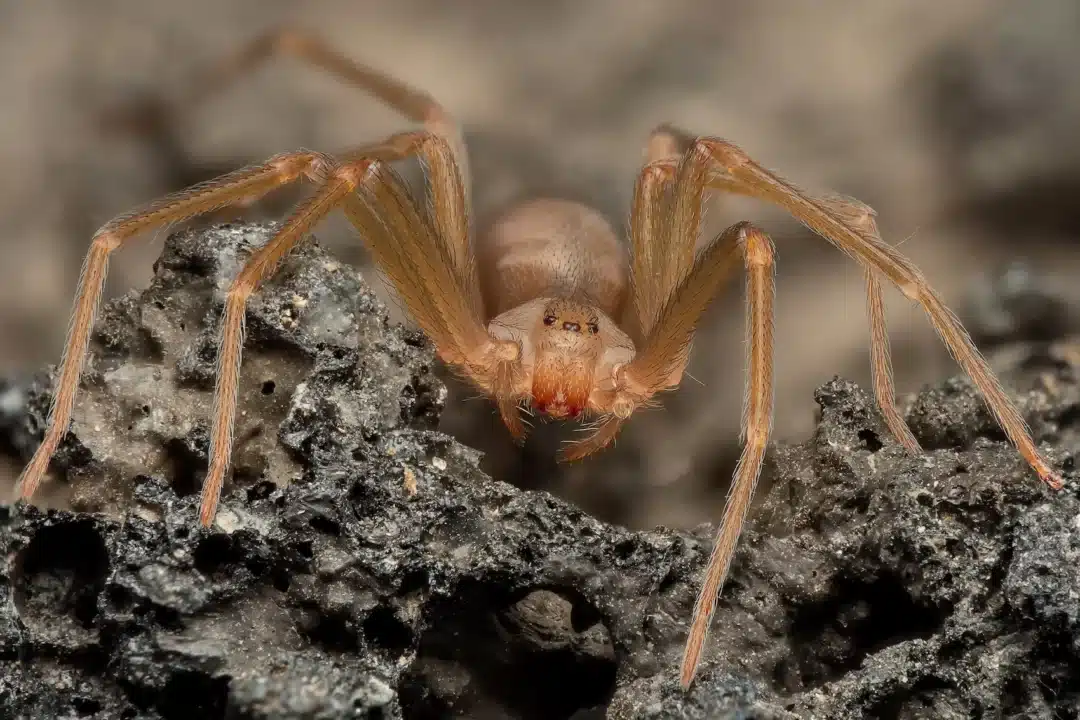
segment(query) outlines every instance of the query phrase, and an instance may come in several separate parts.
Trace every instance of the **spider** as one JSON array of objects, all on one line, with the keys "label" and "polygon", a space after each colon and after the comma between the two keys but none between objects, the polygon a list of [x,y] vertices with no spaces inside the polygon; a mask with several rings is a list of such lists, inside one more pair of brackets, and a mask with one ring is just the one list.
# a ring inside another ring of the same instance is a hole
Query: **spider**
[{"label": "spider", "polygon": [[[747,279],[748,382],[743,419],[743,450],[693,614],[681,666],[681,684],[689,688],[699,663],[709,625],[760,474],[772,424],[774,245],[764,232],[746,221],[735,224],[696,250],[705,194],[723,191],[775,203],[864,267],[875,397],[891,434],[912,454],[921,448],[896,407],[883,307],[882,279],[890,282],[924,310],[950,352],[974,382],[1011,442],[1044,482],[1057,490],[1063,483],[1036,448],[1026,424],[959,321],[911,262],[880,239],[873,209],[849,197],[807,193],[768,170],[731,142],[661,126],[650,135],[630,211],[629,255],[611,226],[596,210],[574,202],[551,199],[527,200],[504,212],[485,232],[475,234],[470,223],[470,176],[461,128],[431,96],[375,69],[353,62],[309,33],[287,28],[266,33],[226,60],[196,86],[187,101],[210,94],[278,54],[299,58],[370,94],[423,127],[333,156],[307,151],[287,153],[165,197],[110,221],[95,234],[83,268],[46,433],[18,483],[21,499],[31,499],[68,427],[111,253],[141,233],[228,206],[249,203],[282,186],[307,178],[315,192],[297,207],[267,244],[255,251],[234,280],[224,302],[207,476],[203,485],[200,522],[212,524],[230,460],[247,299],[326,215],[339,208],[352,224],[412,318],[432,342],[440,359],[493,399],[508,430],[516,439],[524,438],[523,403],[556,419],[596,417],[593,433],[561,450],[563,460],[579,460],[609,445],[630,415],[682,381],[695,329],[704,310],[741,259]],[[390,162],[418,156],[427,169],[427,204],[411,196]]]}]

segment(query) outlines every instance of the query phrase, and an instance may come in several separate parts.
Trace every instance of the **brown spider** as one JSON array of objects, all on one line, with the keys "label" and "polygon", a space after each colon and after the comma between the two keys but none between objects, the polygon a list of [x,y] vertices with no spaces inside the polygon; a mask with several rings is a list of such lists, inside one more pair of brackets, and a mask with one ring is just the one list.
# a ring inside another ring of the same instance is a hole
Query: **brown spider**
[{"label": "brown spider", "polygon": [[[493,398],[509,431],[520,440],[526,431],[519,412],[523,402],[557,419],[598,416],[595,433],[564,448],[562,459],[578,460],[607,446],[634,411],[680,383],[700,316],[741,257],[748,277],[749,381],[743,420],[745,445],[693,616],[681,668],[681,683],[688,688],[693,679],[711,618],[757,482],[770,433],[773,398],[773,244],[765,233],[746,222],[733,225],[696,253],[705,192],[728,192],[775,203],[865,267],[875,395],[891,433],[911,453],[921,450],[895,405],[880,283],[884,277],[922,307],[949,350],[985,396],[987,404],[1019,452],[1044,482],[1056,489],[1063,484],[1036,448],[1026,424],[959,322],[910,261],[880,239],[871,207],[837,195],[809,195],[761,166],[735,145],[715,137],[692,137],[665,125],[652,133],[637,184],[630,218],[629,263],[613,228],[593,209],[573,202],[545,199],[525,202],[504,213],[488,232],[471,239],[468,162],[459,125],[434,99],[381,72],[352,62],[308,34],[284,29],[260,37],[205,78],[185,100],[209,94],[278,53],[299,57],[366,91],[424,127],[332,157],[312,152],[288,153],[176,193],[108,222],[94,237],[82,274],[45,438],[20,478],[20,497],[31,499],[69,425],[110,254],[137,234],[227,206],[250,202],[301,177],[312,181],[317,190],[290,215],[275,237],[252,255],[228,291],[222,326],[207,477],[203,489],[200,520],[211,525],[230,460],[247,299],[285,257],[331,210],[342,209],[417,324],[433,342],[441,359]],[[428,209],[412,198],[388,163],[417,155],[428,169]]]}]

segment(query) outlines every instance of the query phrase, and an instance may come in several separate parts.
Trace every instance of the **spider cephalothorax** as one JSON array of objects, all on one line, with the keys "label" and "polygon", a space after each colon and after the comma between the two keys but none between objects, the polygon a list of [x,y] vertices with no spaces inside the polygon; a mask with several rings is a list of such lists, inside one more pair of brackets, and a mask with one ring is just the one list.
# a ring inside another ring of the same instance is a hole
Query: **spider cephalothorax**
[{"label": "spider cephalothorax", "polygon": [[519,385],[515,388],[521,399],[538,411],[557,419],[574,419],[586,411],[601,412],[605,410],[596,400],[597,392],[611,387],[616,368],[630,360],[634,352],[633,343],[611,318],[594,306],[563,298],[538,298],[495,317],[488,326],[493,337],[516,343],[520,350]]},{"label": "spider cephalothorax", "polygon": [[[332,157],[310,152],[288,153],[169,196],[109,222],[96,234],[86,260],[45,439],[20,478],[22,498],[31,498],[68,427],[111,252],[138,235],[228,205],[250,202],[285,184],[307,178],[317,187],[312,197],[298,207],[271,241],[254,253],[234,281],[225,302],[211,433],[210,465],[203,489],[201,522],[212,523],[231,454],[246,300],[314,226],[336,208],[351,222],[415,322],[433,342],[441,359],[494,398],[510,432],[521,437],[525,430],[518,413],[523,402],[555,418],[600,415],[593,434],[568,446],[563,458],[579,459],[608,445],[635,410],[681,381],[695,329],[703,311],[741,261],[747,279],[748,389],[744,415],[745,445],[691,624],[680,676],[685,686],[693,680],[712,615],[762,466],[772,420],[773,243],[762,231],[744,222],[732,226],[697,251],[703,200],[708,192],[729,192],[774,203],[863,265],[866,273],[875,395],[890,430],[903,447],[917,453],[920,447],[895,406],[880,281],[890,282],[924,310],[946,345],[985,396],[986,403],[1023,457],[1049,486],[1059,488],[1062,482],[1038,451],[1021,416],[955,316],[905,257],[880,239],[871,209],[850,197],[806,193],[765,168],[732,143],[713,137],[693,137],[669,127],[658,128],[649,139],[645,164],[639,174],[630,217],[629,253],[596,210],[564,200],[531,200],[508,209],[484,234],[470,228],[469,172],[461,129],[433,98],[371,68],[354,63],[305,33],[281,31],[265,35],[205,77],[208,84],[184,97],[203,96],[278,52],[298,56],[373,94],[423,126]],[[417,202],[388,163],[418,155],[428,170],[430,202]]]}]

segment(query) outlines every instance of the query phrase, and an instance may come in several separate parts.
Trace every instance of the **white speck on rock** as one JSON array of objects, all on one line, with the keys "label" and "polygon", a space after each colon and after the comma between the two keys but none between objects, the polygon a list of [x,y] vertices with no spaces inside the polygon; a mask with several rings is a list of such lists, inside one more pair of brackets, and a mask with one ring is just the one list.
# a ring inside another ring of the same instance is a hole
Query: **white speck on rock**
[{"label": "white speck on rock", "polygon": [[7,415],[14,415],[20,412],[26,403],[26,397],[24,392],[18,387],[9,387],[0,394],[0,414]]}]

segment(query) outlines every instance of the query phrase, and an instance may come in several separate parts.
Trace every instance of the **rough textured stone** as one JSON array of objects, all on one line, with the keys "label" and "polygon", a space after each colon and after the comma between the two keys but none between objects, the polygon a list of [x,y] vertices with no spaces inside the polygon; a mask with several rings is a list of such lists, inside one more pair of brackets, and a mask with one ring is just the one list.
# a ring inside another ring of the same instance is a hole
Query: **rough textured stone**
[{"label": "rough textured stone", "polygon": [[[891,440],[867,392],[837,378],[818,390],[821,419],[813,439],[770,451],[760,503],[745,534],[718,612],[703,671],[689,694],[678,689],[675,672],[700,573],[711,546],[711,530],[635,532],[601,523],[556,498],[493,481],[478,470],[478,455],[436,430],[446,391],[433,372],[433,354],[421,335],[393,326],[358,274],[311,245],[295,253],[249,308],[235,469],[214,529],[196,527],[197,487],[205,467],[218,316],[228,279],[273,226],[227,226],[172,236],[150,287],[105,307],[75,420],[55,463],[58,487],[71,488],[72,510],[0,507],[0,714],[12,717],[174,718],[763,718],[1072,717],[1080,700],[1079,502],[1073,465],[1080,432],[1079,364],[1067,346],[1023,346],[1007,361],[1025,413],[1069,483],[1060,494],[1044,489],[1009,446],[964,380],[950,381],[917,396],[907,416],[927,453],[911,458]],[[0,426],[6,450],[26,458],[47,412],[51,382],[45,374],[0,388]]]}]

